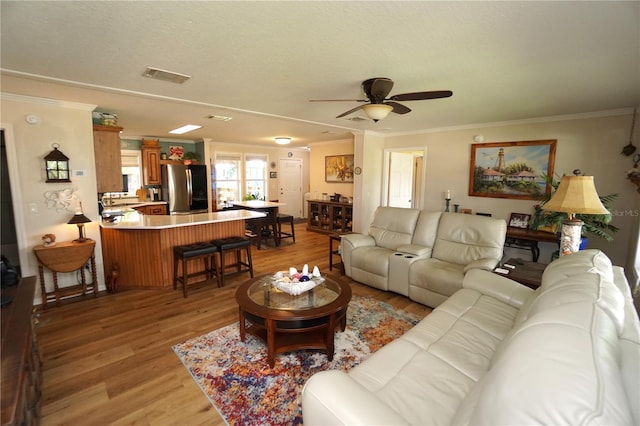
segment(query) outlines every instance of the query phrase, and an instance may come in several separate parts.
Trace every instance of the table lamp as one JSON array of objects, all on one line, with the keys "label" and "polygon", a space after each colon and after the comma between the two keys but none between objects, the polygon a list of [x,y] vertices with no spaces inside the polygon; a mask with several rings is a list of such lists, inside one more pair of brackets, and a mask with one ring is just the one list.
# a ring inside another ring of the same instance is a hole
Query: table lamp
[{"label": "table lamp", "polygon": [[84,235],[84,224],[92,221],[86,217],[82,212],[78,212],[69,220],[68,224],[77,224],[79,233],[79,238],[72,242],[83,242],[89,240]]},{"label": "table lamp", "polygon": [[548,202],[544,205],[543,209],[551,211],[567,213],[567,219],[562,222],[562,228],[560,246],[560,256],[578,252],[581,238],[581,230],[584,222],[575,218],[575,214],[608,214],[609,212],[604,206],[600,200],[595,188],[593,176],[563,176],[559,185],[556,191]]}]

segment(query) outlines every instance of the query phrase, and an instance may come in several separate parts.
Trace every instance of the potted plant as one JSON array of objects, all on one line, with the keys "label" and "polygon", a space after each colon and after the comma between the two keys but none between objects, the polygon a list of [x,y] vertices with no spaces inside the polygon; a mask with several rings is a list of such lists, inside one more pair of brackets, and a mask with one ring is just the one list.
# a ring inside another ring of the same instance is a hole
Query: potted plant
[{"label": "potted plant", "polygon": [[[549,195],[545,195],[540,198],[540,204],[534,206],[534,213],[531,220],[530,229],[537,230],[544,228],[559,231],[563,222],[567,217],[566,213],[549,211],[544,210],[544,206],[550,199],[559,186],[560,180],[551,177],[545,174],[544,178],[546,182],[552,186],[552,190]],[[619,230],[619,228],[611,224],[612,217],[610,213],[593,215],[583,214],[576,214],[575,218],[584,222],[582,229],[583,239],[587,239],[585,233],[602,238],[609,242],[613,241],[613,234]],[[599,196],[600,200],[606,209],[610,211],[612,202],[618,198],[619,194],[615,193],[604,196]]]},{"label": "potted plant", "polygon": [[194,152],[186,151],[188,152],[185,152],[182,159],[184,164],[188,165],[198,163],[200,159],[200,157],[198,153]]}]

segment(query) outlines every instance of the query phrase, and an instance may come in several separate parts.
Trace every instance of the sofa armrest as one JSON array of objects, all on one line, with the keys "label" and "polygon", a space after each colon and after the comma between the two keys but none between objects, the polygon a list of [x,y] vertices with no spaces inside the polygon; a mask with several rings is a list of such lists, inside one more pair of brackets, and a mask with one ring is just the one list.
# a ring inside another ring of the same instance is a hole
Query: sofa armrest
[{"label": "sofa armrest", "polygon": [[338,370],[330,370],[314,374],[307,382],[302,392],[302,402],[303,420],[305,425],[336,425],[340,424],[347,425],[405,425],[409,422],[370,392],[343,372]]},{"label": "sofa armrest", "polygon": [[432,252],[432,248],[424,246],[413,244],[409,244],[405,245],[402,245],[397,248],[396,251],[399,252],[412,255],[418,257],[430,257]]},{"label": "sofa armrest", "polygon": [[465,274],[463,282],[463,287],[475,290],[481,293],[492,297],[517,308],[521,308],[528,298],[530,297],[534,290],[517,282],[494,273],[479,269],[474,269]]},{"label": "sofa armrest", "polygon": [[482,258],[471,262],[465,266],[464,271],[465,273],[473,269],[480,269],[488,271],[492,271],[498,265],[499,259],[491,258]]},{"label": "sofa armrest", "polygon": [[341,242],[350,244],[351,248],[354,249],[359,247],[370,246],[375,246],[376,244],[374,238],[369,235],[355,233],[353,234],[346,234],[341,236]]}]

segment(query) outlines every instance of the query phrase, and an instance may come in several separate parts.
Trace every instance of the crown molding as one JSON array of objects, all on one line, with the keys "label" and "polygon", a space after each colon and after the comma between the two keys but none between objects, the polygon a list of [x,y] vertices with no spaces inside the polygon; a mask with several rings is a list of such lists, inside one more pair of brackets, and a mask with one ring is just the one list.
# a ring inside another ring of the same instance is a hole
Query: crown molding
[{"label": "crown molding", "polygon": [[54,106],[64,108],[88,111],[93,111],[98,105],[73,102],[52,99],[21,95],[4,92],[0,92],[0,99],[5,100],[26,103],[36,104],[48,106]]},{"label": "crown molding", "polygon": [[509,121],[482,123],[427,129],[414,131],[391,133],[386,134],[386,136],[397,136],[445,132],[454,131],[474,129],[498,127],[504,127],[539,123],[552,122],[598,118],[627,115],[633,114],[633,108],[623,108],[618,109],[581,113],[553,116],[539,117],[527,119]]}]

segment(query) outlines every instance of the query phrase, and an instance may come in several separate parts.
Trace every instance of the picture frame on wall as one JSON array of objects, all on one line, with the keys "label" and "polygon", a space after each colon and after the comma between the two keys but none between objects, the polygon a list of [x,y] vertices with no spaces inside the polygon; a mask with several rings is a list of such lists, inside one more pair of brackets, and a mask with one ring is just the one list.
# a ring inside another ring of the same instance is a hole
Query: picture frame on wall
[{"label": "picture frame on wall", "polygon": [[510,218],[508,224],[509,227],[514,228],[524,229],[528,229],[530,220],[531,218],[531,214],[517,213],[511,213]]},{"label": "picture frame on wall", "polygon": [[274,179],[277,178],[277,172],[275,171],[270,171],[269,174],[270,178]]},{"label": "picture frame on wall", "polygon": [[547,176],[553,176],[557,140],[542,140],[538,141],[525,141],[472,144],[468,195],[473,196],[533,200],[539,199],[544,195],[550,195],[552,188],[545,178]]},{"label": "picture frame on wall", "polygon": [[330,183],[353,183],[354,171],[354,155],[336,155],[334,156],[325,156],[325,182]]}]

